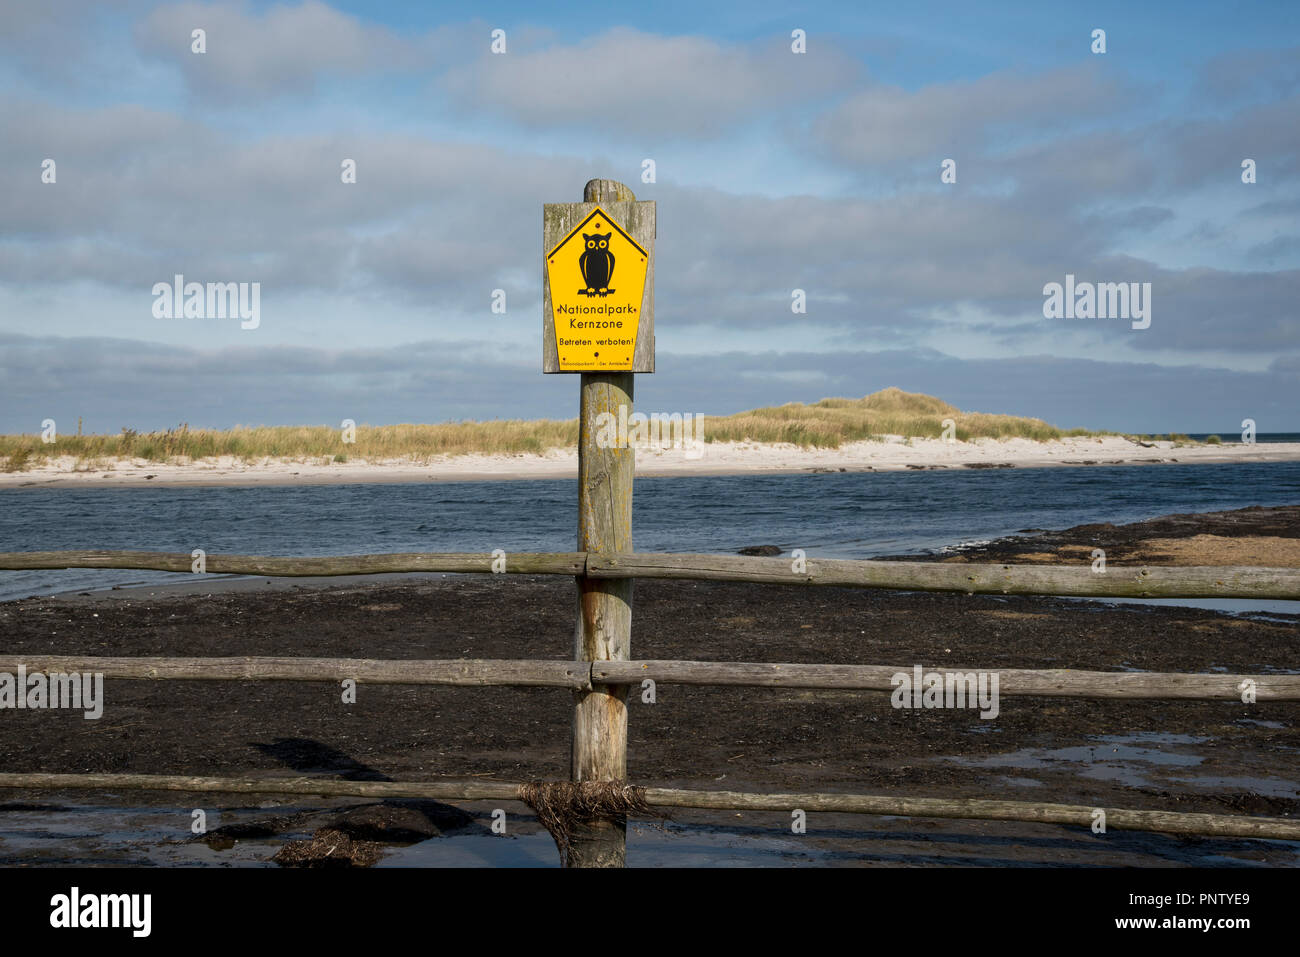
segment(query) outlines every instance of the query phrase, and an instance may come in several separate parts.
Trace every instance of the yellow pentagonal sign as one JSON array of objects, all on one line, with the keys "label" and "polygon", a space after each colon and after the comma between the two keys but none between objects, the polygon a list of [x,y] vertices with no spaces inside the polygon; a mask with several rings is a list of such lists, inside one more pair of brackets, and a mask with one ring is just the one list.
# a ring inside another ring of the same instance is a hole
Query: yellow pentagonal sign
[{"label": "yellow pentagonal sign", "polygon": [[605,371],[628,371],[632,369],[649,255],[627,232],[598,206],[546,255],[546,263],[560,370]]}]

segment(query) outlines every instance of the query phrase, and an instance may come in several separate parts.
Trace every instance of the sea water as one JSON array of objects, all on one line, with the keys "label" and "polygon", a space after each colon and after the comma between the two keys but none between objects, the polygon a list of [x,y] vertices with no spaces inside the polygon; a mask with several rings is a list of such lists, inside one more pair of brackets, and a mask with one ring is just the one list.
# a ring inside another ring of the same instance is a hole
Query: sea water
[{"label": "sea water", "polygon": [[[733,553],[745,546],[772,544],[786,552],[801,547],[809,557],[862,558],[931,552],[1035,529],[1062,529],[1082,523],[1126,523],[1163,515],[1300,503],[1300,462],[1032,468],[1028,469],[826,473],[638,478],[634,494],[634,542],[638,551]],[[15,488],[0,490],[0,551],[121,549],[263,555],[311,556],[415,551],[512,552],[573,550],[576,539],[577,479],[238,487]],[[193,579],[181,573],[72,569],[0,572],[0,600],[124,585]]]}]

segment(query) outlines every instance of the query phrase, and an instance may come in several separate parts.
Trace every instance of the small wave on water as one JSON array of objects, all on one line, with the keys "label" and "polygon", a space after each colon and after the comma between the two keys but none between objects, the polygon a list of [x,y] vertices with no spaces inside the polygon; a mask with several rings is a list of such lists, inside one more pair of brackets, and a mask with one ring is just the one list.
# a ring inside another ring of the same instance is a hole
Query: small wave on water
[{"label": "small wave on water", "polygon": [[949,546],[944,546],[936,551],[936,555],[945,555],[960,554],[960,553],[992,544],[993,539],[980,539],[959,542]]}]

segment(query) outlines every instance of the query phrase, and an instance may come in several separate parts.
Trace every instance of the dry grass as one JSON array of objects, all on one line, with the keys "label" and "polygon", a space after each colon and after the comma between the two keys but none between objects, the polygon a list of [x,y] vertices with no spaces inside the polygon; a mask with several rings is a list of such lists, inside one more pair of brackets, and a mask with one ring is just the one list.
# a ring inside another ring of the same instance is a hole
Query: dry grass
[{"label": "dry grass", "polygon": [[[0,455],[6,471],[23,471],[57,456],[74,456],[81,466],[125,457],[158,462],[178,462],[226,456],[245,462],[266,459],[324,459],[336,462],[397,460],[424,463],[437,456],[474,453],[497,454],[537,453],[576,446],[578,434],[577,419],[565,420],[502,420],[425,425],[357,426],[355,443],[343,444],[340,429],[323,426],[238,427],[228,430],[191,429],[186,425],[161,432],[140,433],[126,428],[118,435],[59,436],[55,444],[45,445],[34,435],[0,435]],[[940,438],[944,419],[954,419],[957,439],[1020,437],[1039,440],[1094,434],[1085,430],[1062,431],[1038,419],[961,411],[937,398],[889,388],[860,399],[825,399],[813,404],[792,403],[720,417],[706,416],[703,429],[705,441],[787,442],[803,447],[838,448],[842,443],[894,435]]]},{"label": "dry grass", "polygon": [[237,427],[230,430],[196,430],[184,425],[162,432],[140,433],[125,428],[120,435],[59,436],[55,444],[43,445],[38,436],[0,435],[0,453],[9,472],[29,468],[56,456],[75,456],[79,462],[94,462],[125,458],[159,462],[181,462],[226,456],[245,462],[266,459],[324,459],[341,462],[359,458],[367,461],[400,460],[426,463],[436,456],[481,452],[502,454],[533,453],[577,445],[577,419],[569,421],[524,420],[452,423],[429,425],[357,426],[354,443],[343,443],[341,429],[324,426]]},{"label": "dry grass", "polygon": [[744,412],[729,417],[705,419],[705,441],[787,442],[804,447],[836,448],[847,442],[878,439],[886,435],[931,438],[942,437],[945,419],[953,419],[958,440],[1017,437],[1043,441],[1067,436],[1100,434],[1081,429],[1064,431],[1038,419],[996,414],[964,412],[935,397],[889,388],[860,399],[831,398],[812,404],[793,403]]}]

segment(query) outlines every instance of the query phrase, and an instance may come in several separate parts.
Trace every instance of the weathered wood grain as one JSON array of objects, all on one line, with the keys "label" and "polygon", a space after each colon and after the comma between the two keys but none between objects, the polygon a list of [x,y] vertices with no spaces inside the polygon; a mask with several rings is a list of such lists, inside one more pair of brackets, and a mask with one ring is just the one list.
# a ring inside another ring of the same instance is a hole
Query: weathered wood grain
[{"label": "weathered wood grain", "polygon": [[[579,454],[578,551],[609,553],[632,552],[632,503],[635,457],[633,447],[600,447],[597,420],[605,412],[618,417],[621,405],[629,417],[633,410],[635,374],[631,372],[582,374],[581,380]],[[617,781],[626,779],[627,725],[627,685],[602,683],[575,694],[571,756],[571,781]],[[626,660],[631,654],[632,579],[598,580],[585,575],[577,577],[577,608],[574,658],[581,662]],[[566,864],[577,867],[623,867],[625,860],[625,820],[581,822],[570,834]],[[587,184],[584,197],[588,203],[635,199],[627,187],[613,181],[593,180]]]},{"label": "weathered wood grain", "polygon": [[16,674],[20,665],[29,673],[98,673],[113,679],[340,681],[351,678],[361,684],[555,687],[582,690],[590,688],[590,664],[568,661],[456,659],[440,660],[390,660],[282,657],[108,657],[64,655],[28,655],[0,654],[0,672]]},{"label": "weathered wood grain", "polygon": [[[856,690],[893,693],[893,675],[912,674],[912,666],[721,662],[666,660],[541,661],[530,659],[381,660],[290,657],[117,657],[2,654],[0,672],[16,673],[20,665],[28,672],[99,673],[114,679],[342,681],[349,678],[368,684],[557,687],[580,691],[636,684],[647,678],[666,684]],[[1300,675],[1073,671],[1061,669],[982,669],[998,676],[998,695],[1146,700],[1209,700],[1240,701],[1242,682],[1254,682],[1256,701],[1300,700]],[[604,760],[617,765],[621,755],[599,756],[580,749],[590,763],[578,768],[583,780],[621,780],[595,777],[594,764]],[[926,671],[978,673],[981,669],[929,666]],[[608,744],[608,737],[598,734],[594,740]]]},{"label": "weathered wood grain", "polygon": [[[1108,672],[1097,671],[966,668],[945,663],[924,665],[924,672],[971,674],[981,672],[998,675],[998,696],[1025,696],[1159,700],[1174,699],[1242,701],[1242,682],[1253,681],[1256,700],[1300,700],[1300,675],[1276,674],[1251,675],[1208,673]],[[648,678],[660,683],[673,684],[863,690],[893,692],[896,686],[891,679],[900,672],[911,678],[914,666],[715,662],[671,660],[593,661],[591,681],[622,681],[634,684]]]},{"label": "weathered wood grain", "polygon": [[458,800],[518,800],[520,784],[506,782],[443,780],[425,783],[380,781],[355,781],[332,778],[298,777],[214,777],[210,776],[99,773],[68,774],[52,773],[0,773],[0,788],[19,789],[62,789],[118,791],[131,790],[151,790],[237,794],[269,794]]},{"label": "weathered wood grain", "polygon": [[[645,801],[652,806],[785,811],[799,809],[810,812],[841,812],[896,816],[1035,822],[1091,827],[1096,807],[1031,802],[882,796],[824,793],[785,793],[755,794],[740,792],[646,788]],[[1223,837],[1246,837],[1291,840],[1300,839],[1300,821],[1230,815],[1104,808],[1106,829],[1153,831]]]},{"label": "weathered wood grain", "polygon": [[[644,788],[645,801],[652,806],[716,809],[847,813],[907,817],[1011,821],[1091,827],[1095,811],[1104,810],[1107,829],[1150,831],[1179,834],[1300,841],[1300,822],[1278,818],[1127,809],[1032,802],[822,793],[761,793]],[[298,777],[293,778],[126,774],[0,773],[0,788],[40,790],[160,790],[198,793],[311,795],[442,800],[519,800],[521,782],[466,781],[450,779],[426,782],[384,782]]]},{"label": "weathered wood grain", "polygon": [[[204,557],[206,574],[242,574],[272,577],[307,577],[419,572],[491,573],[494,560],[490,554],[470,553],[381,553],[349,556],[292,557],[208,554]],[[193,560],[190,553],[97,550],[0,553],[0,570],[87,568],[112,568],[169,571],[191,573]],[[505,574],[583,574],[586,556],[581,553],[507,553]]]},{"label": "weathered wood grain", "polygon": [[1089,566],[984,564],[842,560],[806,558],[804,570],[795,572],[793,559],[680,553],[640,553],[612,555],[587,555],[587,574],[600,578],[659,578],[881,588],[947,592],[1100,597],[1166,597],[1199,598],[1231,597],[1300,600],[1300,568],[1128,566],[1109,565],[1105,573],[1094,573]]}]

